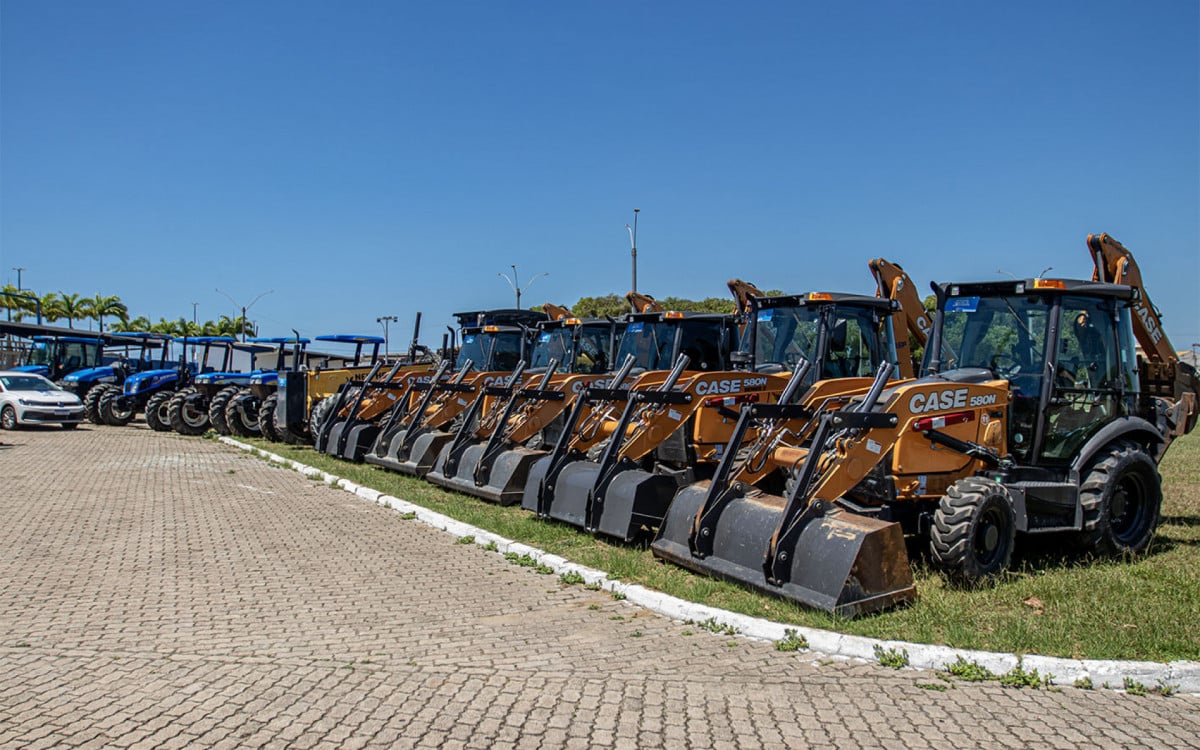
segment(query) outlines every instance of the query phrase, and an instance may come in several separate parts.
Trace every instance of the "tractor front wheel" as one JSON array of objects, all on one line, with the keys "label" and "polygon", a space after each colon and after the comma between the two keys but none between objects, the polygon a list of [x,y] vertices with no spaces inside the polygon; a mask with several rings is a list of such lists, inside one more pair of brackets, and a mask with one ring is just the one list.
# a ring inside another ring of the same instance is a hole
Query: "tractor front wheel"
[{"label": "tractor front wheel", "polygon": [[1083,547],[1100,555],[1135,554],[1142,552],[1148,547],[1158,523],[1162,499],[1161,479],[1154,461],[1146,451],[1132,442],[1119,441],[1101,453],[1083,479],[1080,490],[1080,500],[1083,512],[1083,529],[1079,537]]},{"label": "tractor front wheel", "polygon": [[146,423],[153,431],[164,432],[172,431],[167,410],[168,403],[174,394],[174,391],[161,391],[152,395],[147,401],[144,412]]},{"label": "tractor front wheel", "polygon": [[131,402],[132,400],[123,399],[123,393],[115,387],[106,391],[101,398],[98,407],[98,412],[103,424],[114,426],[125,426],[132,420],[134,413],[132,408],[122,405],[122,401]]},{"label": "tractor front wheel", "polygon": [[208,412],[202,396],[192,389],[178,391],[170,400],[167,407],[168,420],[172,428],[178,433],[183,435],[198,436],[204,434],[210,426]]},{"label": "tractor front wheel", "polygon": [[208,418],[213,428],[221,435],[231,435],[231,429],[226,420],[226,408],[229,402],[241,389],[237,386],[227,386],[219,391],[213,396],[208,408]]},{"label": "tractor front wheel", "polygon": [[258,421],[259,427],[264,437],[274,442],[281,442],[281,436],[275,425],[275,416],[278,400],[278,394],[271,394],[264,399],[259,406],[258,411]]},{"label": "tractor front wheel", "polygon": [[331,396],[318,401],[313,407],[310,414],[309,425],[309,431],[313,442],[316,442],[323,426],[327,419],[331,418],[333,409],[336,405],[337,400],[336,396]]},{"label": "tractor front wheel", "polygon": [[250,437],[259,436],[262,432],[260,425],[258,413],[258,398],[248,389],[242,389],[229,399],[225,411],[225,421],[231,433],[240,437]]},{"label": "tractor front wheel", "polygon": [[89,389],[83,398],[83,403],[85,411],[85,417],[87,421],[93,424],[104,424],[103,420],[99,413],[99,403],[102,396],[110,389],[115,388],[108,384],[100,384]]},{"label": "tractor front wheel", "polygon": [[978,582],[996,575],[1008,568],[1015,545],[1015,516],[1010,495],[1001,484],[970,476],[955,482],[941,498],[934,513],[930,536],[930,543],[933,560],[939,567],[964,582]]}]

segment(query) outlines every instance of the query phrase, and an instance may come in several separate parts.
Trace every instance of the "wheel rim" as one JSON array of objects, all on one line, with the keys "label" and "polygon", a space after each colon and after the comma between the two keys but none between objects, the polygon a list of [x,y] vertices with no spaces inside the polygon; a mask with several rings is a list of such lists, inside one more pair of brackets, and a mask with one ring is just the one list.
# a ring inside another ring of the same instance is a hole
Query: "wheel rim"
[{"label": "wheel rim", "polygon": [[185,424],[191,427],[200,427],[205,423],[208,417],[207,412],[196,409],[190,403],[185,403],[181,410],[181,417]]},{"label": "wheel rim", "polygon": [[16,424],[15,413],[10,406],[0,413],[0,424],[6,429],[12,429]]},{"label": "wheel rim", "polygon": [[981,515],[975,532],[973,545],[976,557],[985,570],[995,564],[1003,557],[1008,519],[1002,508],[997,507],[994,503],[989,503],[984,509]]},{"label": "wheel rim", "polygon": [[1150,505],[1145,484],[1141,476],[1133,472],[1123,476],[1114,488],[1109,507],[1110,511],[1110,527],[1113,537],[1123,545],[1131,546],[1140,541],[1148,521]]}]

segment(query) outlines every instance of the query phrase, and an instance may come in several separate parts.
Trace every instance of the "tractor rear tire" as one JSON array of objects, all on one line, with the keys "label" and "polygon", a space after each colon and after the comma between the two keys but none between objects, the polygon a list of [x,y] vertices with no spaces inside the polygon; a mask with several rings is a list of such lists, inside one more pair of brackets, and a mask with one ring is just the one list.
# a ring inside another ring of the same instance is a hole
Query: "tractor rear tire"
[{"label": "tractor rear tire", "polygon": [[114,386],[107,384],[100,384],[89,389],[83,398],[83,403],[85,411],[85,417],[87,421],[93,424],[104,424],[98,409],[100,400],[104,393]]},{"label": "tractor rear tire", "polygon": [[258,398],[248,389],[241,389],[230,398],[225,409],[225,421],[231,433],[240,437],[256,437],[262,434],[258,413]]},{"label": "tractor rear tire", "polygon": [[1149,545],[1159,521],[1162,498],[1161,478],[1154,460],[1144,449],[1132,442],[1119,441],[1100,454],[1092,464],[1081,484],[1080,497],[1083,513],[1083,528],[1078,539],[1085,549],[1101,556],[1135,554],[1145,551]]},{"label": "tractor rear tire", "polygon": [[175,391],[160,391],[149,398],[145,406],[144,414],[147,425],[151,430],[159,432],[168,432],[172,430],[167,412],[167,406]]},{"label": "tractor rear tire", "polygon": [[313,407],[310,413],[309,426],[309,430],[312,442],[315,443],[326,420],[332,417],[331,413],[336,405],[337,400],[336,396],[331,396],[318,401]]},{"label": "tractor rear tire", "polygon": [[189,397],[196,395],[196,390],[188,388],[175,393],[170,400],[167,407],[168,420],[173,430],[179,434],[193,436],[203,435],[210,427],[208,410],[190,402]]},{"label": "tractor rear tire", "polygon": [[122,391],[114,387],[106,390],[100,399],[98,406],[98,412],[103,424],[111,426],[125,426],[131,421],[134,415],[134,409],[123,409],[117,404],[123,395]]},{"label": "tractor rear tire", "polygon": [[278,401],[278,394],[271,394],[264,399],[259,405],[258,412],[258,421],[261,432],[264,437],[274,442],[281,442],[280,432],[276,429],[275,420],[275,414]]},{"label": "tractor rear tire", "polygon": [[231,430],[226,420],[226,410],[229,400],[241,390],[239,386],[226,386],[219,391],[211,399],[208,409],[208,420],[219,435],[231,435]]},{"label": "tractor rear tire", "polygon": [[1003,485],[975,477],[967,477],[951,485],[939,501],[930,531],[930,546],[934,563],[961,582],[976,583],[995,576],[1008,568],[1015,545],[1016,520],[1010,495]]}]

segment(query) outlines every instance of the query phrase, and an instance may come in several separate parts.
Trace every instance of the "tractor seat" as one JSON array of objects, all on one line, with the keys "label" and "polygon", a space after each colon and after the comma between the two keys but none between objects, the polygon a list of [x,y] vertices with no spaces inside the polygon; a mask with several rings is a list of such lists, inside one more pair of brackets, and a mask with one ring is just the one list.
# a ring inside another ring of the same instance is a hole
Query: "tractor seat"
[{"label": "tractor seat", "polygon": [[996,380],[997,376],[990,370],[986,368],[976,367],[967,367],[947,371],[937,374],[935,377],[945,381],[958,383],[973,384],[980,384]]}]

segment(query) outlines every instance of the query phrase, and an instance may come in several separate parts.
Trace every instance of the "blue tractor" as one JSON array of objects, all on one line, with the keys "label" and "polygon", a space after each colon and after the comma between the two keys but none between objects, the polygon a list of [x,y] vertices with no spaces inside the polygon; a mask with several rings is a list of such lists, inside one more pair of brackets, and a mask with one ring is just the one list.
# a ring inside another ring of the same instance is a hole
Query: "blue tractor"
[{"label": "blue tractor", "polygon": [[138,332],[126,332],[113,337],[102,352],[99,360],[104,364],[73,371],[57,382],[62,387],[77,394],[84,403],[86,420],[94,424],[106,424],[100,413],[100,404],[103,396],[121,393],[124,382],[132,375],[149,370],[165,367],[170,360],[170,336],[165,334]]},{"label": "blue tractor", "polygon": [[[266,337],[250,338],[248,342],[273,346],[276,355],[275,370],[257,370],[251,374],[248,386],[239,388],[223,401],[219,401],[226,388],[214,398],[210,410],[210,418],[219,433],[218,420],[212,416],[214,410],[223,410],[221,416],[229,434],[245,437],[264,435],[273,440],[279,440],[274,431],[273,413],[276,407],[279,382],[283,373],[290,369],[294,372],[298,372],[310,339],[298,337]],[[264,404],[268,405],[266,410],[262,409]],[[263,420],[264,412],[268,418]]]},{"label": "blue tractor", "polygon": [[[264,372],[254,368],[255,356],[275,350],[271,346],[246,342],[241,344],[231,337],[202,337],[191,341],[206,344],[204,358],[199,361],[200,369],[187,386],[180,389],[167,401],[166,412],[171,429],[182,435],[201,435],[211,427],[223,434],[229,434],[229,429],[224,417],[228,400],[240,389],[249,385],[252,376]],[[246,372],[233,370],[233,358],[235,350],[250,354],[250,369]],[[223,355],[220,369],[208,370],[207,359],[210,351],[221,351]]]}]

